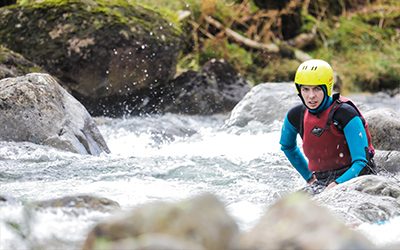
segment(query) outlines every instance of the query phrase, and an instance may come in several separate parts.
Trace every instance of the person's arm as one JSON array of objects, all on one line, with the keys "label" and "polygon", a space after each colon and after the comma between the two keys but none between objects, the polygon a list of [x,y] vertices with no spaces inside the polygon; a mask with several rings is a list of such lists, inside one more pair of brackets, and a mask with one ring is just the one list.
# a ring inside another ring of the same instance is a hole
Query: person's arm
[{"label": "person's arm", "polygon": [[359,116],[355,116],[347,123],[343,129],[344,134],[349,148],[352,161],[351,167],[342,175],[336,179],[336,183],[340,184],[358,176],[362,170],[366,166],[367,160],[366,152],[365,150],[368,146],[368,140],[365,129],[362,122],[361,118]]},{"label": "person's arm", "polygon": [[307,182],[311,182],[313,180],[313,176],[311,172],[310,172],[308,168],[308,164],[303,154],[297,145],[297,137],[298,131],[290,122],[287,115],[282,126],[280,142],[281,146],[281,150],[283,151],[290,162],[294,167],[301,175]]}]

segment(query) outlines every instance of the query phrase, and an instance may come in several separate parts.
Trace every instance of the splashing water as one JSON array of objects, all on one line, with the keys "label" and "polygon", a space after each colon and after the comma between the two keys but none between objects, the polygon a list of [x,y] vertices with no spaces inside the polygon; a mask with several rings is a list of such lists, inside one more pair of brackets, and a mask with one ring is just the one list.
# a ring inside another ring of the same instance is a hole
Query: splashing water
[{"label": "splashing water", "polygon": [[[166,114],[168,115],[135,117],[125,119],[95,118],[112,154],[97,156],[82,156],[28,143],[0,142],[0,172],[1,194],[12,197],[5,203],[0,203],[0,246],[6,249],[29,249],[33,246],[42,249],[79,249],[88,231],[95,223],[108,216],[109,213],[79,209],[50,209],[34,210],[29,208],[29,202],[62,197],[67,195],[90,194],[104,197],[117,201],[124,210],[143,203],[156,200],[172,201],[190,197],[203,192],[213,192],[226,204],[228,210],[236,220],[243,231],[255,224],[267,207],[284,194],[296,190],[305,183],[300,176],[289,164],[280,149],[279,140],[281,122],[275,122],[269,126],[253,123],[244,128],[223,128],[226,116],[187,116]],[[379,237],[379,244],[395,241],[387,234],[375,234],[376,228],[385,231],[400,224],[397,219],[380,226],[362,226],[359,230],[374,237]]]}]

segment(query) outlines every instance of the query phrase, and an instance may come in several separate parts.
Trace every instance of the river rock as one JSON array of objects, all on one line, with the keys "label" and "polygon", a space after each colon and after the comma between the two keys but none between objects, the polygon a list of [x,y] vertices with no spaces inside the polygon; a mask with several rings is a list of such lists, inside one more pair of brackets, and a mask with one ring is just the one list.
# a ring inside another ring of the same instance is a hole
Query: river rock
[{"label": "river rock", "polygon": [[373,245],[362,234],[348,228],[343,222],[339,220],[327,209],[319,205],[304,194],[300,193],[295,193],[283,198],[269,208],[261,218],[257,225],[242,237],[240,249],[259,249],[301,249],[305,250],[312,249],[340,249],[344,250],[353,249],[373,249]]},{"label": "river rock", "polygon": [[119,115],[125,111],[125,106],[140,107],[145,111],[152,108],[146,105],[146,100],[153,88],[159,85],[168,84],[175,74],[176,66],[181,45],[180,32],[175,25],[162,18],[160,14],[128,1],[119,2],[86,0],[82,1],[24,1],[25,4],[2,7],[0,11],[0,42],[10,49],[19,53],[29,60],[44,68],[48,72],[59,79],[61,84],[73,94],[94,115],[115,114]]},{"label": "river rock", "polygon": [[23,56],[0,45],[0,79],[11,77],[21,76],[29,73],[38,72],[45,72],[37,65],[24,58]]},{"label": "river rock", "polygon": [[32,73],[25,76],[13,78],[7,78],[0,80],[0,122],[2,125],[0,132],[0,140],[7,141],[15,141],[19,142],[26,141],[49,146],[76,153],[98,155],[103,152],[109,153],[110,152],[103,138],[94,121],[82,104],[81,104],[59,85],[56,79],[47,74],[36,73]]},{"label": "river rock", "polygon": [[392,151],[376,150],[375,157],[374,155],[374,160],[377,166],[378,171],[383,173],[384,174],[390,173],[393,174],[397,174],[400,170],[400,151]]},{"label": "river rock", "polygon": [[171,82],[169,89],[163,91],[168,95],[160,97],[164,100],[160,103],[165,112],[208,115],[210,114],[230,112],[235,106],[246,94],[250,89],[250,84],[229,64],[223,60],[217,60],[213,59],[204,64],[200,72],[189,71],[182,74]]},{"label": "river rock", "polygon": [[384,176],[366,175],[352,179],[329,190],[327,190],[314,197],[314,199],[323,205],[328,207],[348,225],[358,225],[367,222],[380,224],[392,218],[400,215],[400,187],[399,183]]},{"label": "river rock", "polygon": [[[187,242],[210,250],[229,249],[234,249],[237,244],[238,228],[235,222],[228,214],[223,204],[214,196],[210,194],[203,194],[184,201],[173,203],[162,202],[162,201],[145,204],[136,208],[129,212],[111,218],[107,221],[101,222],[94,227],[87,237],[83,247],[84,250],[98,249],[100,246],[111,245],[115,242],[128,239],[138,240],[138,238],[146,235],[150,236],[155,234],[159,235],[163,235],[181,240],[183,245]],[[158,237],[153,241],[159,241]],[[102,249],[113,249],[108,247]]]},{"label": "river rock", "polygon": [[77,195],[75,196],[68,196],[64,197],[41,201],[33,202],[34,207],[41,208],[84,208],[90,210],[94,210],[104,212],[112,212],[120,208],[118,202],[103,197],[99,197],[91,195]]},{"label": "river rock", "polygon": [[400,151],[400,114],[392,109],[386,108],[379,108],[367,112],[364,114],[365,118],[368,122],[370,131],[372,136],[372,142],[375,148],[382,150],[393,150]]},{"label": "river rock", "polygon": [[247,125],[250,121],[256,121],[266,125],[270,124],[276,120],[283,120],[288,110],[294,105],[302,103],[297,94],[294,83],[262,83],[264,84],[259,84],[252,88],[237,105],[233,109],[228,120],[226,121],[225,126],[228,127],[234,126],[243,127]]}]

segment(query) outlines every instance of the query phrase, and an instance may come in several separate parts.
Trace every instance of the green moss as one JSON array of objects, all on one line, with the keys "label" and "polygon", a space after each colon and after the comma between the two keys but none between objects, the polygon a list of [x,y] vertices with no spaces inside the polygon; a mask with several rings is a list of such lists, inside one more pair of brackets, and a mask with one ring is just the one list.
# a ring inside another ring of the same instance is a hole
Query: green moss
[{"label": "green moss", "polygon": [[[176,15],[172,14],[173,12],[160,8],[156,9],[146,8],[144,4],[139,4],[139,1],[133,0],[83,0],[85,1],[77,0],[46,0],[39,2],[24,0],[17,3],[21,6],[36,9],[45,9],[53,7],[62,8],[66,10],[69,10],[77,8],[93,14],[102,15],[108,18],[109,21],[113,20],[114,23],[126,25],[133,25],[145,27],[146,30],[151,31],[155,31],[160,30],[159,27],[168,25],[171,28],[175,29],[176,32],[180,33],[180,26]],[[157,10],[164,10],[163,13],[158,14],[168,21],[164,23],[157,22],[152,16],[156,15]],[[97,27],[99,27],[99,23],[97,23]],[[110,25],[107,23],[103,25]]]},{"label": "green moss", "polygon": [[[400,82],[400,75],[398,74],[400,67],[400,39],[395,30],[389,27],[384,28],[374,22],[367,22],[364,20],[371,20],[370,16],[364,13],[347,17],[341,17],[335,25],[335,29],[325,21],[321,26],[320,33],[319,48],[311,53],[314,57],[324,59],[332,63],[335,69],[342,78],[343,82],[344,91],[377,91],[381,89],[392,89],[398,87],[398,82]],[[396,15],[392,13],[391,17],[396,16],[400,14],[400,9]],[[369,13],[373,16],[377,14],[373,12]]]},{"label": "green moss", "polygon": [[181,74],[181,73],[189,70],[198,71],[200,68],[198,54],[196,53],[188,53],[190,54],[182,55],[181,55],[177,65],[177,75]]},{"label": "green moss", "polygon": [[296,60],[285,58],[275,58],[270,60],[266,66],[262,67],[257,70],[255,75],[258,76],[257,82],[284,82],[293,81],[295,73],[300,63]]},{"label": "green moss", "polygon": [[201,65],[210,60],[214,58],[219,59],[223,59],[229,63],[233,66],[242,74],[247,74],[250,68],[253,64],[252,54],[249,51],[235,43],[230,43],[225,39],[209,39],[203,42],[203,46],[199,55],[199,64]]},{"label": "green moss", "polygon": [[[400,25],[400,1],[396,0],[363,1],[357,0],[318,0],[310,2],[309,8],[302,13],[302,25],[301,32],[309,32],[317,28],[317,44],[306,52],[317,58],[322,58],[331,63],[342,78],[345,90],[350,91],[376,90],[396,87],[400,79],[399,69],[400,57],[400,36],[398,32]],[[202,64],[212,58],[222,58],[229,62],[243,75],[250,80],[255,82],[276,81],[291,81],[299,62],[295,60],[267,54],[258,50],[252,50],[227,39],[220,30],[214,28],[202,19],[205,1],[199,0],[46,0],[42,3],[32,4],[33,0],[21,0],[17,2],[23,6],[31,5],[39,9],[48,6],[55,6],[66,8],[72,4],[84,9],[81,15],[89,12],[95,15],[88,21],[95,24],[95,29],[111,29],[122,26],[143,28],[141,32],[157,32],[159,36],[163,34],[159,27],[168,25],[178,34],[182,34],[193,40],[182,55],[178,65],[178,73],[187,69],[198,70]],[[209,10],[214,18],[227,25],[242,35],[247,36],[246,29],[262,19],[255,19],[258,9],[251,0],[247,2],[246,13],[249,18],[244,18],[244,23],[234,22],[241,18],[244,1],[234,0],[209,0]],[[69,18],[74,21],[76,26],[83,29],[88,28],[81,22],[87,18],[74,12]],[[155,22],[148,10],[156,10],[167,22]],[[181,9],[191,11],[191,16],[183,21],[178,20]],[[53,11],[46,18],[57,18],[61,12]],[[0,34],[4,37],[9,36],[11,31],[6,31]],[[130,32],[123,32],[127,37]],[[48,47],[49,51],[56,49]]]}]

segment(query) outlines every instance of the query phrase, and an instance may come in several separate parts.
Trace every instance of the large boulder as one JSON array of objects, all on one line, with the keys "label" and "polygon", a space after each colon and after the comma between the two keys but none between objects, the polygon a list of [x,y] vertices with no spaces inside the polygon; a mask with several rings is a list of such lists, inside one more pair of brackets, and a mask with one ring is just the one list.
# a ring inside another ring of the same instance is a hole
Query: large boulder
[{"label": "large boulder", "polygon": [[140,106],[148,94],[155,86],[166,84],[173,78],[180,49],[180,32],[174,25],[164,19],[157,13],[126,1],[96,1],[92,0],[82,1],[73,0],[57,1],[44,0],[28,4],[7,6],[0,9],[0,43],[21,54],[29,60],[41,66],[51,74],[59,79],[64,87],[72,91],[73,95],[87,107],[92,114],[111,114],[123,112],[123,106]]},{"label": "large boulder", "polygon": [[224,125],[227,127],[235,126],[242,127],[246,126],[249,122],[254,121],[267,125],[276,120],[283,120],[288,110],[293,106],[302,102],[297,95],[294,84],[284,83],[265,83],[254,86],[235,107],[232,111],[230,116]]},{"label": "large boulder", "polygon": [[[100,249],[119,249],[123,246],[127,249],[204,249],[212,250],[228,249],[234,249],[237,245],[238,233],[238,228],[234,220],[228,214],[224,206],[214,195],[208,194],[203,194],[187,200],[175,203],[160,202],[155,202],[142,205],[129,212],[109,219],[96,225],[88,235],[83,247],[84,250]],[[155,247],[153,248],[136,248],[137,245],[144,245]],[[177,248],[172,248],[169,244],[173,244]],[[179,248],[179,246],[186,246],[186,248]],[[190,244],[194,248],[188,248]],[[142,237],[147,237],[146,241]]]},{"label": "large boulder", "polygon": [[208,115],[209,114],[230,112],[235,106],[246,94],[250,89],[250,85],[231,65],[223,60],[219,60],[213,59],[204,64],[200,72],[190,71],[184,73],[172,81],[168,89],[164,91],[165,95],[161,103],[165,112]]},{"label": "large boulder", "polygon": [[63,88],[62,88],[54,78],[47,74],[36,73],[32,73],[25,76],[13,78],[7,78],[0,80],[0,122],[2,125],[0,132],[0,140],[7,141],[27,141],[81,154],[87,154],[98,155],[102,152],[110,152],[94,121],[85,108]]},{"label": "large boulder", "polygon": [[389,150],[393,150],[400,151],[400,114],[392,109],[386,108],[379,108],[367,112],[364,114],[365,118],[368,122],[370,131],[372,136],[372,143],[377,149],[391,151]]},{"label": "large boulder", "polygon": [[313,198],[321,204],[321,205],[326,206],[331,210],[348,225],[358,225],[365,222],[372,223],[381,224],[395,217],[400,216],[400,185],[396,181],[384,176],[366,175],[352,179],[329,190],[326,190]]},{"label": "large boulder", "polygon": [[321,249],[343,250],[352,249],[373,249],[373,244],[366,239],[363,235],[350,229],[341,221],[331,214],[329,210],[319,205],[304,194],[300,193],[294,193],[280,200],[269,208],[261,218],[257,225],[248,232],[243,235],[240,249],[255,249],[259,250],[276,249],[306,249],[304,250]]}]

